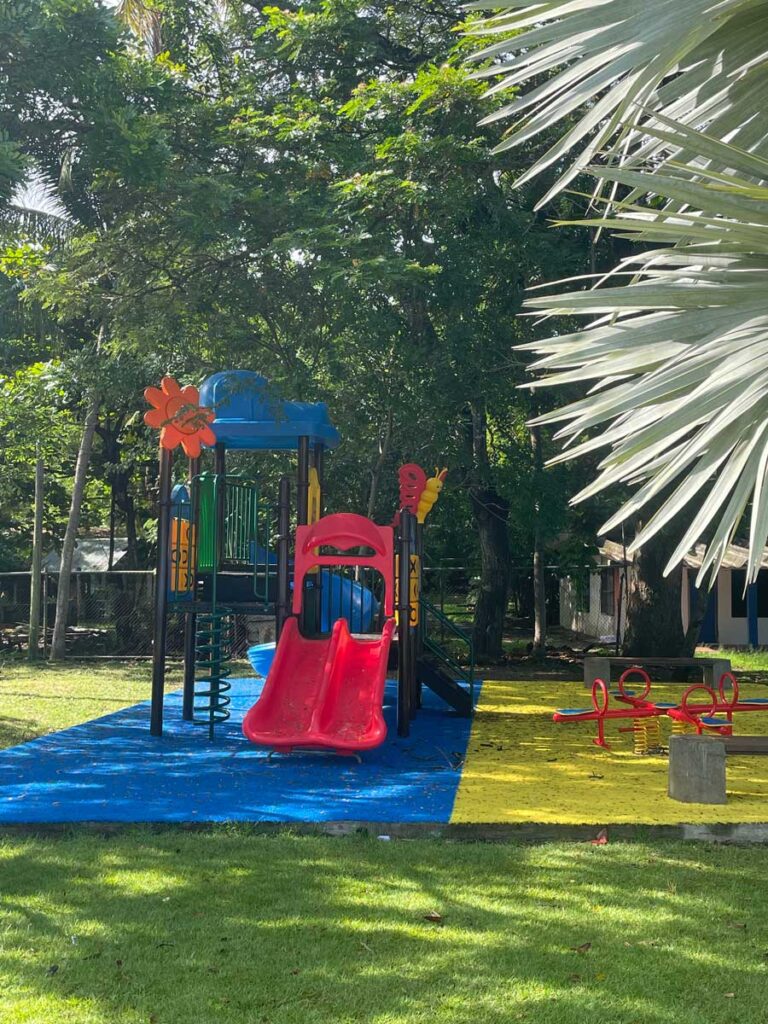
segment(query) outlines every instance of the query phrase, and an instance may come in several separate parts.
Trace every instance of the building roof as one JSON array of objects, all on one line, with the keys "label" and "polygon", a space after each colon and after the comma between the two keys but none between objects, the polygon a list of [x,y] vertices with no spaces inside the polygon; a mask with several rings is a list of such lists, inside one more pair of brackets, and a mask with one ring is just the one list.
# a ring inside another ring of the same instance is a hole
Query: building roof
[{"label": "building roof", "polygon": [[[73,559],[73,572],[107,572],[109,565],[109,537],[83,537],[77,539]],[[43,557],[43,568],[52,572],[60,571],[61,556],[58,551],[52,550]],[[122,537],[114,537],[113,568],[127,552],[127,539]]]},{"label": "building roof", "polygon": [[[749,552],[747,547],[732,544],[728,547],[722,562],[722,568],[729,569],[742,569],[746,567]],[[599,549],[599,553],[609,564],[624,564],[624,549],[621,543],[609,540],[605,540]],[[683,564],[688,568],[694,570],[700,570],[706,549],[704,544],[699,544],[685,557]],[[768,547],[763,552],[761,568],[768,568]],[[633,559],[631,554],[628,559],[631,563]]]},{"label": "building roof", "polygon": [[206,379],[200,389],[200,404],[214,410],[215,418],[210,425],[219,443],[223,443],[227,449],[252,450],[297,450],[300,437],[308,436],[311,446],[322,445],[328,448],[336,448],[340,441],[340,435],[331,422],[327,407],[324,403],[311,403],[287,401],[276,396],[265,378],[251,371],[236,370],[217,373]]}]

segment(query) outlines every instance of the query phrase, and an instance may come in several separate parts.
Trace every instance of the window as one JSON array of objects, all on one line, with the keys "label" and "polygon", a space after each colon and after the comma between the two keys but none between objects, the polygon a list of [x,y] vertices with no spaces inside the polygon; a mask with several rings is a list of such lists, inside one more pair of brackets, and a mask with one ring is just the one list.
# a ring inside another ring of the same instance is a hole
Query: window
[{"label": "window", "polygon": [[[744,590],[746,570],[731,570],[731,617],[736,618],[747,618],[747,600]],[[757,618],[768,618],[768,570],[761,570],[758,574],[756,585],[756,594]]]},{"label": "window", "polygon": [[756,586],[757,590],[757,614],[758,618],[768,618],[768,571],[762,569],[758,574]]},{"label": "window", "polygon": [[746,618],[747,612],[745,588],[746,571],[733,569],[731,573],[731,618]]},{"label": "window", "polygon": [[600,608],[602,613],[613,616],[615,612],[615,572],[612,566],[602,570],[600,576]]}]

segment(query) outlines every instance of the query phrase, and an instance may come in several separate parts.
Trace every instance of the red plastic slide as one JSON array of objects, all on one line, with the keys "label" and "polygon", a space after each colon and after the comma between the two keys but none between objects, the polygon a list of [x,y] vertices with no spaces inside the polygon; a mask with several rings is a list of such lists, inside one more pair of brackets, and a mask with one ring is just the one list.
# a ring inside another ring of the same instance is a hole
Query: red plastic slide
[{"label": "red plastic slide", "polygon": [[243,732],[251,742],[287,752],[296,747],[355,751],[381,745],[386,735],[382,704],[388,658],[394,625],[391,619],[386,622],[381,636],[373,639],[352,637],[345,619],[336,620],[330,639],[307,639],[301,636],[296,618],[286,620],[261,698],[248,712],[243,723]]},{"label": "red plastic slide", "polygon": [[[262,695],[243,720],[243,732],[250,741],[282,751],[300,748],[326,748],[345,753],[379,746],[387,735],[381,707],[393,630],[393,537],[391,527],[380,527],[364,517],[342,512],[297,529],[295,554],[293,612],[300,612],[304,577],[315,565],[370,565],[380,570],[385,582],[384,610],[387,617],[380,637],[353,637],[345,619],[336,620],[329,638],[310,639],[302,636],[296,616],[285,621]],[[370,555],[320,554],[328,546],[343,552],[356,547],[370,550]]]}]

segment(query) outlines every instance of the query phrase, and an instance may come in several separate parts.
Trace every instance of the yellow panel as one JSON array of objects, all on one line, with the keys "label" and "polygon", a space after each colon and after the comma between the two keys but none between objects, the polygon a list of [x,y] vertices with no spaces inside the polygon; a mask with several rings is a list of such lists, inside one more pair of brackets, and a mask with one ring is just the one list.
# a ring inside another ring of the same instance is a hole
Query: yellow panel
[{"label": "yellow panel", "polygon": [[[759,822],[768,817],[768,757],[729,756],[727,763],[727,805],[682,804],[667,798],[668,760],[663,756],[643,756],[633,753],[633,733],[618,733],[619,726],[631,726],[631,720],[607,722],[608,752],[594,746],[595,723],[553,723],[551,713],[559,707],[587,707],[591,697],[580,683],[551,684],[493,681],[484,683],[451,820],[463,823],[520,823],[605,824],[638,823],[653,824]],[[735,714],[734,734],[768,735],[768,712]],[[684,686],[653,686],[653,699],[678,701]],[[767,696],[766,688],[742,684],[742,696]],[[662,741],[666,744],[672,722],[661,718]]]},{"label": "yellow panel", "polygon": [[188,520],[172,518],[171,526],[170,590],[184,592],[189,589],[190,581],[190,573],[195,535],[195,530]]}]

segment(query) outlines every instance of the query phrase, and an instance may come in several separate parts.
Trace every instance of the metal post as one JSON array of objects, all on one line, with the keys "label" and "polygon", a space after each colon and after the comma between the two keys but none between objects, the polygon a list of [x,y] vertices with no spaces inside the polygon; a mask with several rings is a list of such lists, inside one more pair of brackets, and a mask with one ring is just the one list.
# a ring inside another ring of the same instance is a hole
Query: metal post
[{"label": "metal post", "polygon": [[308,501],[310,456],[309,437],[301,436],[298,441],[297,499],[297,509],[298,525],[306,525],[308,521]]},{"label": "metal post", "polygon": [[[419,661],[423,655],[424,639],[424,625],[422,609],[418,606],[418,623],[414,633],[414,676],[415,708],[422,708],[423,688],[418,676],[418,667]],[[418,558],[418,597],[420,598],[422,588],[424,581],[424,524],[415,522],[415,552]]]},{"label": "metal post", "polygon": [[159,459],[159,511],[157,545],[157,567],[155,579],[154,621],[153,638],[153,662],[150,731],[152,736],[161,736],[163,731],[163,712],[167,626],[167,613],[170,565],[170,523],[171,501],[172,451],[161,447]]},{"label": "metal post", "polygon": [[30,583],[31,583],[28,652],[29,659],[36,659],[39,654],[40,617],[41,599],[42,537],[43,519],[44,484],[44,464],[42,459],[38,458],[36,462],[35,477],[35,494],[32,560]]},{"label": "metal post", "polygon": [[217,442],[214,449],[214,471],[216,479],[214,486],[215,525],[214,540],[214,575],[220,569],[219,561],[225,552],[224,537],[226,514],[226,452],[225,445],[221,442]]},{"label": "metal post", "polygon": [[290,479],[285,476],[280,479],[278,505],[277,573],[276,616],[276,640],[279,640],[283,626],[290,612],[289,560],[290,538]]},{"label": "metal post", "polygon": [[[309,480],[310,458],[310,444],[308,436],[300,436],[298,441],[297,494],[297,525],[307,525],[309,517]],[[309,574],[304,580],[300,621],[301,630],[304,635],[311,636],[316,633],[317,618],[313,577]]]},{"label": "metal post", "polygon": [[322,518],[324,507],[324,462],[325,446],[321,443],[316,443],[313,450],[313,464],[317,474],[320,487],[320,515]]},{"label": "metal post", "polygon": [[[184,647],[184,669],[182,715],[183,720],[190,721],[194,720],[195,654],[195,646],[197,617],[195,611],[187,611],[185,618]],[[197,580],[197,533],[199,514],[199,486],[197,481],[200,471],[200,458],[189,459],[190,518],[190,539],[188,572],[193,604],[196,600]]]},{"label": "metal post", "polygon": [[400,737],[408,737],[410,730],[412,695],[412,657],[413,651],[411,639],[409,590],[411,541],[411,513],[403,509],[400,518],[400,533],[398,543],[398,691],[397,712],[397,730]]}]

